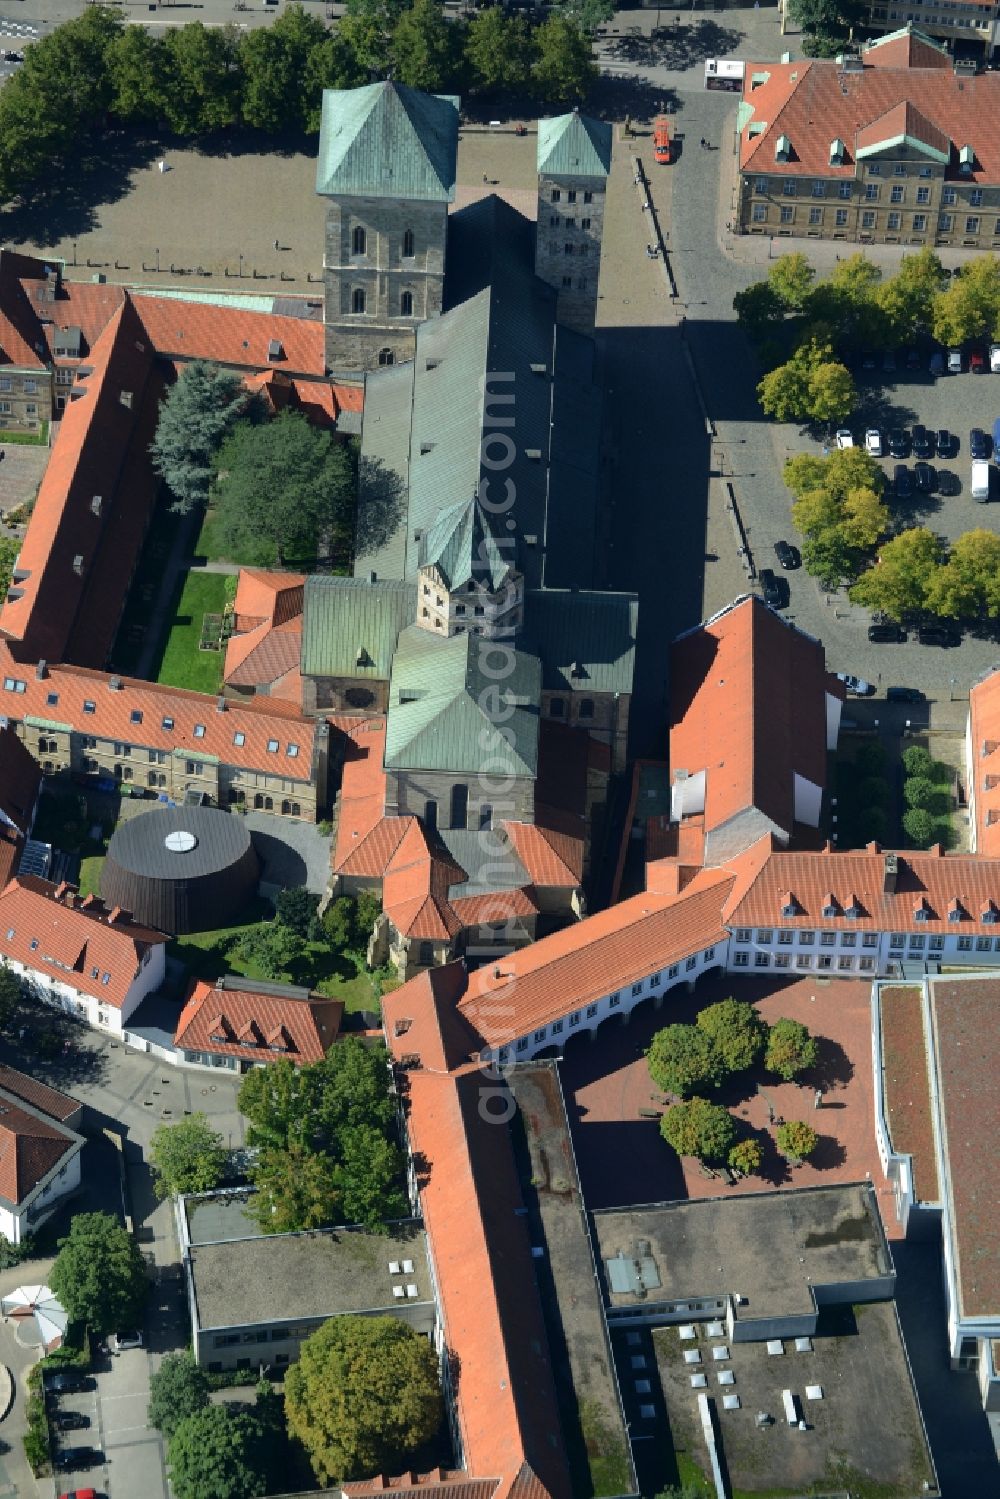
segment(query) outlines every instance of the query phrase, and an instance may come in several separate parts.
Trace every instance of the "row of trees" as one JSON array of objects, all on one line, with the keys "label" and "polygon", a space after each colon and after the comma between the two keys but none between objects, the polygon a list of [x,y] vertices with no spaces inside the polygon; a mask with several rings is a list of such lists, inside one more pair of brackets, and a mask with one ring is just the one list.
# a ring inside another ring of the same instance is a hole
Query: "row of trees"
[{"label": "row of trees", "polygon": [[[754,1138],[737,1139],[737,1125],[728,1109],[696,1095],[686,1102],[675,1104],[662,1116],[660,1128],[663,1138],[679,1155],[693,1157],[708,1165],[725,1163],[738,1175],[750,1175],[759,1170],[764,1159],[760,1143]],[[801,1121],[782,1121],[776,1129],[776,1141],[779,1151],[788,1158],[798,1161],[808,1158],[816,1148],[818,1137],[812,1127]]]},{"label": "row of trees", "polygon": [[188,1351],[167,1355],[151,1378],[147,1420],[167,1437],[171,1484],[177,1499],[249,1499],[285,1489],[287,1473],[286,1448],[288,1434],[302,1443],[322,1486],[400,1469],[441,1427],[442,1407],[435,1355],[427,1339],[395,1318],[345,1316],[329,1320],[302,1344],[300,1359],[287,1373],[283,1398],[265,1380],[258,1384],[255,1404],[232,1406],[209,1403],[212,1380]]},{"label": "row of trees", "polygon": [[948,766],[934,760],[928,749],[920,745],[911,745],[902,755],[904,773],[903,794],[906,807],[901,821],[906,835],[915,846],[927,848],[934,841],[951,842],[950,820],[952,772]]},{"label": "row of trees", "polygon": [[818,1050],[816,1041],[801,1023],[784,1017],[768,1027],[751,1004],[728,998],[700,1011],[694,1024],[674,1024],[657,1031],[646,1053],[652,1081],[666,1092],[688,1098],[705,1089],[719,1089],[731,1076],[747,1070],[762,1060],[766,1070],[788,1081],[817,1064]]},{"label": "row of trees", "polygon": [[426,90],[485,94],[519,92],[561,105],[581,102],[597,77],[590,40],[569,7],[557,9],[537,28],[497,7],[466,21],[446,19],[440,0],[350,0],[348,12],[334,31],[296,3],[271,25],[242,32],[237,27],[208,27],[199,22],[168,28],[164,37],[153,37],[145,27],[127,24],[106,6],[94,6],[26,48],[24,63],[0,93],[0,198],[11,198],[41,176],[56,160],[72,158],[82,133],[113,122],[152,128],[162,123],[176,135],[198,138],[239,124],[270,133],[319,130],[322,90],[357,86],[391,74],[397,81]]},{"label": "row of trees", "polygon": [[802,555],[805,569],[830,589],[857,577],[872,556],[875,547],[889,531],[892,517],[882,498],[885,482],[883,471],[863,448],[835,450],[825,458],[806,453],[796,454],[785,462],[783,480],[795,497],[791,512],[794,524],[804,537]]},{"label": "row of trees", "polygon": [[801,27],[804,33],[803,50],[808,57],[832,57],[846,49],[852,42],[856,28],[868,19],[868,6],[861,0],[788,0],[788,14],[793,23]]},{"label": "row of trees", "polygon": [[877,564],[861,575],[850,591],[851,601],[900,621],[925,613],[948,619],[1000,618],[1000,536],[982,528],[963,533],[949,543],[926,527],[912,527],[899,533],[880,547]]}]

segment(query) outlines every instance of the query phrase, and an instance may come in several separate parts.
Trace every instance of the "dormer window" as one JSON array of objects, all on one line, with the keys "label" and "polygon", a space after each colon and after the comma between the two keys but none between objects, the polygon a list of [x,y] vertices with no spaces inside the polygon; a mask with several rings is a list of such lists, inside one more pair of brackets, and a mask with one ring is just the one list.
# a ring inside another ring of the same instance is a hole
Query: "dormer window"
[{"label": "dormer window", "polygon": [[961,147],[959,154],[959,164],[960,170],[963,174],[967,175],[971,174],[974,168],[975,158],[974,149],[969,143]]},{"label": "dormer window", "polygon": [[825,899],[822,912],[824,918],[830,919],[838,917],[839,909],[833,894],[828,894]]},{"label": "dormer window", "polygon": [[789,138],[786,134],[782,134],[777,138],[775,153],[776,160],[780,162],[786,162],[790,160],[791,152],[791,143]]},{"label": "dormer window", "polygon": [[781,913],[783,917],[794,917],[799,914],[799,905],[794,895],[790,892],[786,892],[782,900]]},{"label": "dormer window", "polygon": [[844,164],[846,149],[844,141],[838,138],[830,142],[829,155],[829,164],[832,166],[839,166]]},{"label": "dormer window", "polygon": [[991,899],[983,909],[980,916],[980,921],[984,924],[995,924],[998,916],[997,909]]},{"label": "dormer window", "polygon": [[958,922],[962,920],[964,912],[961,905],[957,898],[950,903],[948,913],[948,922]]},{"label": "dormer window", "polygon": [[922,905],[916,908],[913,914],[914,921],[919,922],[926,922],[929,918],[929,913],[926,907]]}]

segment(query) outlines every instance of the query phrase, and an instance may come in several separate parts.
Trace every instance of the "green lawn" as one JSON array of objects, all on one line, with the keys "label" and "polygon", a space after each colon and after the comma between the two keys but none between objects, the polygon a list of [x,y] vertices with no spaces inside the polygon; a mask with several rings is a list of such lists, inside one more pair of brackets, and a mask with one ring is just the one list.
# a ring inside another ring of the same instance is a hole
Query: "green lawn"
[{"label": "green lawn", "polygon": [[[194,550],[194,558],[212,561],[225,561],[246,566],[268,568],[278,566],[275,545],[265,541],[255,547],[241,551],[223,545],[218,512],[210,506],[206,512]],[[316,564],[316,550],[314,546],[306,557],[285,557],[280,564],[282,569],[309,571],[314,569]]]},{"label": "green lawn", "polygon": [[82,858],[79,879],[79,889],[81,895],[100,895],[100,878],[106,858],[102,855],[93,855]]},{"label": "green lawn", "polygon": [[206,511],[194,549],[194,558],[212,561],[231,561],[222,545],[218,516],[218,512],[209,506]]},{"label": "green lawn", "polygon": [[225,653],[220,650],[203,651],[199,649],[204,615],[208,613],[222,614],[226,606],[226,575],[191,572],[187,577],[178,600],[156,675],[157,682],[213,694],[220,690]]}]

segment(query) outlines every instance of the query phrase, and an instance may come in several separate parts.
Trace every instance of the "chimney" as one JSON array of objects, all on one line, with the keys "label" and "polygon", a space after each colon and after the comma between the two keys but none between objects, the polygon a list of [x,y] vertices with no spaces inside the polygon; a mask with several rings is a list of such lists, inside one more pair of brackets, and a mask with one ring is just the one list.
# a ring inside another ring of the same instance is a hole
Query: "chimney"
[{"label": "chimney", "polygon": [[120,906],[116,905],[108,912],[107,920],[109,925],[113,924],[123,916],[123,911]]},{"label": "chimney", "polygon": [[898,867],[898,859],[896,853],[885,853],[884,858],[883,887],[883,894],[894,894],[896,890]]},{"label": "chimney", "polygon": [[217,697],[216,708],[217,712],[221,713],[226,711],[226,700],[223,696]]},{"label": "chimney", "polygon": [[43,659],[36,664],[36,680],[45,680],[47,677],[47,661]]},{"label": "chimney", "polygon": [[66,881],[61,881],[55,889],[53,898],[58,901],[62,900],[67,892],[70,888]]},{"label": "chimney", "polygon": [[116,691],[122,690],[123,685],[122,678],[117,675],[112,675],[109,679],[108,684],[109,690]]}]

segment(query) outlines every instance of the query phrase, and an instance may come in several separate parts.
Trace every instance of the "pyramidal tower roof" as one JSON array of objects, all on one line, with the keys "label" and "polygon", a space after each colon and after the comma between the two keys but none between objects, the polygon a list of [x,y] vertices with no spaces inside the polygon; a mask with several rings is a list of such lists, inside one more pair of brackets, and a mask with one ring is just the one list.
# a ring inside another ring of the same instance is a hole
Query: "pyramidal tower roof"
[{"label": "pyramidal tower roof", "polygon": [[610,171],[612,146],[612,129],[607,123],[582,115],[576,109],[570,114],[538,121],[537,171],[552,176],[607,177]]},{"label": "pyramidal tower roof", "polygon": [[319,194],[448,202],[454,199],[459,112],[459,97],[427,94],[386,80],[358,89],[324,91],[317,168],[316,189]]},{"label": "pyramidal tower roof", "polygon": [[494,535],[479,499],[473,498],[442,510],[420,542],[419,566],[437,566],[450,590],[456,590],[471,581],[486,585],[494,592],[501,587],[513,564],[504,557],[504,550]]}]

